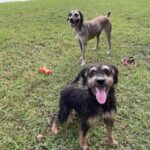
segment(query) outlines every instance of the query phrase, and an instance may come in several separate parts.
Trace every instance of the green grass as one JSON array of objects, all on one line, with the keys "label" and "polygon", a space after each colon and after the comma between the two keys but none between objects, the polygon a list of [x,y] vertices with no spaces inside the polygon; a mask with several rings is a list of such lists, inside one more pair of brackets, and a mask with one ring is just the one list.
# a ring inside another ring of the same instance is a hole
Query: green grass
[{"label": "green grass", "polygon": [[[86,55],[88,62],[92,62],[101,61],[117,65],[120,71],[119,82],[117,87],[118,107],[118,119],[115,125],[114,130],[115,136],[119,143],[118,150],[146,150],[150,149],[150,101],[149,103],[150,95],[149,93],[150,89],[150,19],[149,15],[150,7],[150,1],[146,0],[123,1],[123,0],[92,0],[84,1],[78,0],[74,1],[66,0],[34,0],[30,2],[20,3],[14,3],[0,4],[0,150],[24,150],[28,149],[41,150],[79,150],[78,137],[78,123],[75,121],[66,127],[60,129],[59,134],[54,136],[50,133],[49,126],[50,119],[54,113],[58,110],[59,91],[72,80],[80,69],[80,60],[79,62],[80,51],[73,32],[66,22],[66,17],[69,10],[74,9],[79,9],[84,13],[85,19],[89,19],[101,14],[105,14],[110,10],[112,13],[111,19],[113,27],[112,37],[113,55],[110,59],[106,56],[107,44],[104,34],[101,35],[101,50],[94,52],[89,49],[94,48],[95,40],[88,42],[88,51]],[[91,129],[88,135],[88,139],[91,150],[110,149],[106,141],[105,130],[102,125]],[[129,56],[134,54],[137,58],[137,66],[126,67],[121,64],[121,59],[125,56]],[[39,66],[46,66],[54,71],[53,75],[48,76],[38,73]],[[37,141],[37,134],[42,134],[46,137],[41,141]]]}]

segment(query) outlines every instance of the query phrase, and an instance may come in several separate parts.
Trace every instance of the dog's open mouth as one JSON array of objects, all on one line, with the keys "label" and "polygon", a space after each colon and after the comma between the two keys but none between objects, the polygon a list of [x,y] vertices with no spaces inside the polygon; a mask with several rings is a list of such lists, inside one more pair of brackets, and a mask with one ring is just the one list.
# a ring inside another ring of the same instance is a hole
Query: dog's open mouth
[{"label": "dog's open mouth", "polygon": [[95,95],[98,103],[101,104],[105,104],[106,102],[107,96],[107,92],[105,87],[101,88],[96,87],[95,90]]},{"label": "dog's open mouth", "polygon": [[72,21],[74,20],[70,20],[70,24],[72,28],[76,26],[79,21],[80,20]]},{"label": "dog's open mouth", "polygon": [[72,28],[75,27],[76,23],[70,23],[70,24]]}]

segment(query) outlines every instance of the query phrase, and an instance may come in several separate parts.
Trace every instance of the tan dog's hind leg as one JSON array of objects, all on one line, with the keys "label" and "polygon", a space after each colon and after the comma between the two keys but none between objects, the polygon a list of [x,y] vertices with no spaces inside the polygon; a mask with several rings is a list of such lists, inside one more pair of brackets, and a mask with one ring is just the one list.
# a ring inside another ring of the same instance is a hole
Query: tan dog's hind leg
[{"label": "tan dog's hind leg", "polygon": [[107,40],[108,42],[109,50],[107,52],[108,55],[111,55],[112,54],[111,47],[111,33],[106,33]]}]

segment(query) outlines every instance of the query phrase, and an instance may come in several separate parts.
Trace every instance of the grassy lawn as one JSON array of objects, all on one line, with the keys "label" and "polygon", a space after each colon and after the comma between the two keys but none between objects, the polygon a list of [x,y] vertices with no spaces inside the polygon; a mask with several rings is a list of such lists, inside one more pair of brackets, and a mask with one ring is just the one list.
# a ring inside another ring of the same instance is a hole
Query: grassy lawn
[{"label": "grassy lawn", "polygon": [[[127,1],[119,0],[87,0],[78,0],[74,1],[68,0],[34,0],[30,2],[0,4],[0,150],[79,150],[78,137],[78,123],[75,121],[69,125],[60,129],[59,134],[54,136],[50,132],[49,125],[50,119],[54,112],[58,111],[58,106],[59,92],[61,88],[70,82],[81,68],[79,59],[80,53],[79,47],[75,39],[74,33],[67,23],[66,18],[68,11],[72,9],[79,9],[84,13],[85,19],[90,19],[101,14],[105,14],[110,10],[112,13],[111,19],[113,27],[112,38],[113,56],[109,59],[106,54],[107,48],[107,42],[104,34],[101,35],[101,49],[94,52],[91,50],[95,44],[95,40],[88,42],[88,51],[86,55],[88,62],[94,62],[101,61],[117,65],[120,71],[119,82],[117,87],[118,107],[118,119],[115,125],[114,130],[116,139],[119,143],[118,150],[146,150],[150,149],[150,92],[150,14],[150,0],[125,0]],[[105,129],[103,125],[97,126],[90,130],[88,135],[90,150],[107,150],[109,147],[106,142]],[[135,55],[137,58],[137,66],[126,67],[121,64],[121,57]],[[42,66],[46,66],[54,71],[53,75],[48,76],[38,73],[38,68]],[[36,138],[38,134],[42,134],[46,137],[39,142]]]}]

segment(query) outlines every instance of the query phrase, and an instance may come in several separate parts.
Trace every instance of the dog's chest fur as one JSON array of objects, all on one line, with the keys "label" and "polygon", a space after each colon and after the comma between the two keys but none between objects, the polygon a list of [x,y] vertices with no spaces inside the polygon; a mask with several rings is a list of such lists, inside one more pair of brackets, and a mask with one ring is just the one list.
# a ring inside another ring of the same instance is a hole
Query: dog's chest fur
[{"label": "dog's chest fur", "polygon": [[84,42],[88,40],[87,39],[85,35],[81,30],[81,32],[79,31],[77,32],[76,33],[76,39],[82,43],[86,43]]},{"label": "dog's chest fur", "polygon": [[115,121],[117,117],[116,111],[113,109],[110,111],[106,111],[105,113],[101,114],[98,113],[97,115],[93,116],[88,118],[88,121],[87,121],[90,126],[92,126],[98,123],[99,122],[101,122],[105,120],[110,120]]},{"label": "dog's chest fur", "polygon": [[[116,116],[116,105],[115,100],[112,95],[110,100],[109,98],[105,105],[99,105],[97,101],[96,100],[95,96],[94,96],[90,93],[88,89],[85,89],[72,86],[68,86],[70,87],[66,87],[62,92],[61,97],[62,101],[61,102],[65,103],[66,106],[69,106],[70,109],[74,109],[79,114],[81,118],[86,118],[88,122],[88,124],[92,126],[93,125],[99,121],[108,120],[106,119],[115,120]],[[113,89],[111,93],[110,91],[110,95],[112,93],[113,95]]]},{"label": "dog's chest fur", "polygon": [[76,39],[80,41],[81,43],[85,43],[88,39],[88,31],[87,30],[83,25],[80,30],[78,29],[76,29]]},{"label": "dog's chest fur", "polygon": [[89,40],[94,38],[100,31],[99,30],[99,25],[97,24],[93,25],[93,24],[89,22],[85,22],[81,27],[81,29],[76,29],[76,39],[80,41],[82,42],[80,43],[85,43]]}]

